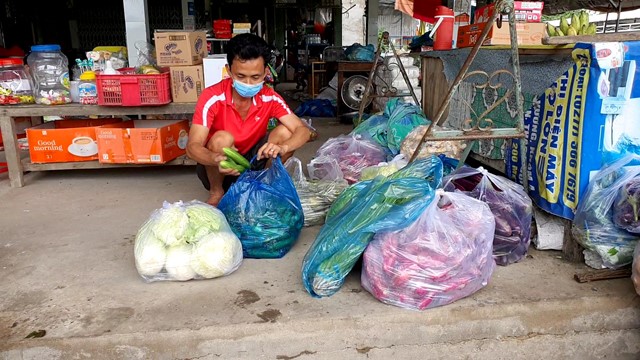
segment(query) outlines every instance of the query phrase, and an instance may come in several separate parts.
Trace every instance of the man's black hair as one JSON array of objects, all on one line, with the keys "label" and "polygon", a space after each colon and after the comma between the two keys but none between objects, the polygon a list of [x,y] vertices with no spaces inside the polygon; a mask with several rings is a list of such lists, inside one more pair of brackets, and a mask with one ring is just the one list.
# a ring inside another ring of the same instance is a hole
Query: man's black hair
[{"label": "man's black hair", "polygon": [[252,60],[261,57],[263,58],[265,67],[266,67],[271,56],[271,51],[266,41],[257,35],[248,33],[237,35],[230,40],[227,45],[227,61],[230,67],[235,58],[237,57],[241,60]]}]

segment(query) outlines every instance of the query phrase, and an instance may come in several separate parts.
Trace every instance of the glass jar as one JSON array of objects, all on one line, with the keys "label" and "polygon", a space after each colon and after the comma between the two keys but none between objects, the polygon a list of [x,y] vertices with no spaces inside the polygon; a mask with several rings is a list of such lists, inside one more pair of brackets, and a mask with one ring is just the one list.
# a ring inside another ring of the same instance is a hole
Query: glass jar
[{"label": "glass jar", "polygon": [[68,58],[62,53],[59,45],[35,45],[31,47],[31,53],[28,55],[27,60],[34,82],[34,95],[36,103],[48,105],[65,104],[71,102],[68,66]]},{"label": "glass jar", "polygon": [[79,103],[87,105],[94,105],[98,104],[98,97],[96,81],[96,75],[94,71],[84,71],[80,76],[80,81],[78,87],[78,91]]},{"label": "glass jar", "polygon": [[30,76],[24,67],[23,60],[19,58],[5,58],[0,60],[0,104],[24,104],[33,103],[34,101]]}]

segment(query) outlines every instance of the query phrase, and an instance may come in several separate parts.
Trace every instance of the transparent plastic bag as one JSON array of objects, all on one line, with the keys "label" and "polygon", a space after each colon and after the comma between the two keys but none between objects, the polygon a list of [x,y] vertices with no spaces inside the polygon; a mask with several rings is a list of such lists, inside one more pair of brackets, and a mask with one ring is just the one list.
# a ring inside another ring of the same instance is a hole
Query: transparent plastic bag
[{"label": "transparent plastic bag", "polygon": [[447,193],[439,189],[435,198],[415,222],[407,227],[396,231],[377,233],[364,252],[361,283],[364,288],[379,300],[385,303],[409,309],[422,310],[448,304],[472,294],[486,286],[496,266],[492,256],[492,245],[495,228],[494,217],[487,204],[459,193]]},{"label": "transparent plastic bag", "polygon": [[633,259],[632,270],[632,274],[631,278],[635,288],[637,294],[640,295],[640,243],[637,243],[635,249]]},{"label": "transparent plastic bag", "polygon": [[495,235],[493,245],[493,255],[497,265],[506,265],[517,262],[524,258],[529,248],[533,213],[533,207],[532,202],[522,186],[501,176],[489,173],[486,169],[482,168],[461,167],[443,180],[445,191],[453,192],[458,191],[488,204],[495,218]]},{"label": "transparent plastic bag", "polygon": [[323,180],[323,179],[335,181],[336,180],[344,180],[344,176],[341,169],[337,159],[331,156],[323,155],[315,158],[311,160],[309,164],[307,164],[307,168],[310,180]]},{"label": "transparent plastic bag", "polygon": [[232,231],[223,213],[214,207],[198,201],[194,200],[185,204],[181,201],[174,203],[164,202],[163,207],[155,210],[139,230],[136,236],[134,247],[135,264],[139,274],[147,282],[166,280],[181,281],[212,278],[228,275],[235,271],[242,263],[242,247],[240,241]]},{"label": "transparent plastic bag", "polygon": [[244,257],[253,258],[279,258],[284,256],[293,246],[297,240],[304,222],[303,210],[296,190],[292,180],[282,163],[280,157],[273,159],[270,167],[262,170],[248,170],[243,173],[222,198],[218,207],[226,216],[233,231],[239,238],[242,244]]},{"label": "transparent plastic bag", "polygon": [[387,160],[387,155],[384,149],[379,145],[360,136],[342,135],[330,139],[321,146],[316,153],[316,158],[323,156],[327,156],[336,159],[343,174],[344,178],[349,184],[353,184],[359,180],[362,169],[383,162]]},{"label": "transparent plastic bag", "polygon": [[581,244],[584,248],[598,255],[602,260],[603,266],[614,269],[630,264],[633,259],[633,252],[639,238],[638,234],[632,234],[616,226],[613,220],[613,207],[621,189],[630,181],[640,174],[640,166],[628,166],[640,160],[638,155],[629,155],[603,168],[595,174],[590,181],[585,194],[580,201],[573,221],[572,232],[577,242]]},{"label": "transparent plastic bag", "polygon": [[301,161],[297,157],[292,157],[286,161],[284,165],[292,179],[297,191],[302,207],[304,215],[304,226],[309,226],[320,225],[324,223],[326,215],[331,205],[340,194],[348,185],[346,181],[340,177],[326,177],[322,179],[314,180],[307,180],[303,174]]},{"label": "transparent plastic bag", "polygon": [[347,276],[376,232],[391,231],[403,228],[412,223],[430,203],[434,195],[435,189],[442,179],[442,163],[437,157],[415,161],[399,171],[387,177],[378,177],[372,180],[360,182],[346,189],[333,204],[327,216],[326,221],[304,258],[302,269],[302,276],[305,289],[314,297],[330,296],[339,290]]}]

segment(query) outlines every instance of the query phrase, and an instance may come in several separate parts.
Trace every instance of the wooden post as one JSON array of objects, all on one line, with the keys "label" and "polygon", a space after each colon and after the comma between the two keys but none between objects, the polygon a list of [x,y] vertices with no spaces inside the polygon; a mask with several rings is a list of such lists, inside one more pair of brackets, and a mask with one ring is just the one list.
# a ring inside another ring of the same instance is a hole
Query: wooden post
[{"label": "wooden post", "polygon": [[20,151],[17,140],[15,122],[12,116],[0,116],[0,130],[2,134],[4,148],[10,181],[11,187],[20,187],[24,186],[23,169],[20,155]]},{"label": "wooden post", "polygon": [[570,262],[579,263],[583,263],[584,261],[583,247],[576,241],[572,234],[571,227],[572,229],[572,221],[563,219],[564,227],[563,246],[562,250],[564,259]]}]

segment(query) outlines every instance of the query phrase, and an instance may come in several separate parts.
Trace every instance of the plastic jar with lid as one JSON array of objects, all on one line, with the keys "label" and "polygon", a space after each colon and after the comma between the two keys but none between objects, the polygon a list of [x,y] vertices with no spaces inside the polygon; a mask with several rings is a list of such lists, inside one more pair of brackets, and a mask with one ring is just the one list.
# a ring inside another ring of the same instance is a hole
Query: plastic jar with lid
[{"label": "plastic jar with lid", "polygon": [[11,104],[24,104],[33,103],[34,99],[32,90],[31,79],[24,66],[22,59],[18,58],[2,58],[0,61],[0,105]]},{"label": "plastic jar with lid", "polygon": [[34,82],[34,94],[36,103],[50,105],[71,103],[68,64],[68,58],[62,53],[59,45],[35,45],[31,47],[31,53],[28,55],[27,60]]},{"label": "plastic jar with lid", "polygon": [[84,71],[80,76],[80,82],[78,86],[78,91],[79,103],[87,105],[93,105],[98,104],[98,95],[96,81],[96,75],[94,71]]}]

